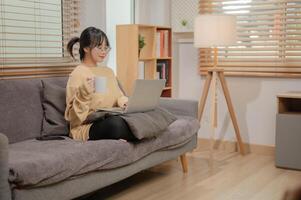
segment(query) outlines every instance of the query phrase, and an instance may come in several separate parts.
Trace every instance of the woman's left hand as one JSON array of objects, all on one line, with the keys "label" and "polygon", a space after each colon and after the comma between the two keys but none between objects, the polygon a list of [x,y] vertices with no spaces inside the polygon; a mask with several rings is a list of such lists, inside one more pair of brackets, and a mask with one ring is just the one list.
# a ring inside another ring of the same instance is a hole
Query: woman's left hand
[{"label": "woman's left hand", "polygon": [[125,102],[122,107],[123,108],[125,109],[127,107],[128,103],[129,102]]},{"label": "woman's left hand", "polygon": [[124,96],[122,96],[118,98],[117,103],[118,107],[125,108],[127,107],[128,103],[128,97]]}]

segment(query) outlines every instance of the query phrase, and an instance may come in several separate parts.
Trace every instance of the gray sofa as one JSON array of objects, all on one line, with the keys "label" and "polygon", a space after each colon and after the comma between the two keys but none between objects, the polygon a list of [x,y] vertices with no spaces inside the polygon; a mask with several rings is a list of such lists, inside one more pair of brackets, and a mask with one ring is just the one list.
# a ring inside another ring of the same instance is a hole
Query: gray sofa
[{"label": "gray sofa", "polygon": [[[40,79],[25,79],[23,80],[0,80],[0,200],[44,200],[58,200],[73,199],[97,190],[128,177],[136,173],[168,160],[175,159],[180,155],[184,171],[186,167],[185,160],[185,153],[194,149],[197,144],[197,132],[199,128],[199,124],[197,120],[197,102],[189,100],[177,100],[164,98],[160,99],[160,106],[165,108],[178,117],[163,134],[155,138],[145,139],[136,143],[131,143],[114,140],[89,141],[85,142],[77,141],[67,137],[63,140],[39,141],[34,138],[40,136],[43,124],[44,112],[41,103],[42,84]],[[60,78],[47,78],[43,80],[49,80],[62,85],[66,85],[66,77]]]}]

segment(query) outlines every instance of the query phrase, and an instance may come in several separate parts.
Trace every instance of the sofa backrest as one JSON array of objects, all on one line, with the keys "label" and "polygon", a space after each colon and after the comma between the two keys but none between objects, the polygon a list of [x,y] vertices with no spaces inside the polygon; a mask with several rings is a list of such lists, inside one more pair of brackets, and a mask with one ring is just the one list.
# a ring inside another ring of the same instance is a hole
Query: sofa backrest
[{"label": "sofa backrest", "polygon": [[[13,143],[25,140],[34,138],[40,135],[41,133],[43,117],[43,110],[41,102],[42,98],[42,86],[41,79],[23,79],[21,80],[0,80],[0,132],[6,135],[9,139],[9,143]],[[66,85],[67,77],[59,77],[55,78],[46,78],[60,85]]]}]

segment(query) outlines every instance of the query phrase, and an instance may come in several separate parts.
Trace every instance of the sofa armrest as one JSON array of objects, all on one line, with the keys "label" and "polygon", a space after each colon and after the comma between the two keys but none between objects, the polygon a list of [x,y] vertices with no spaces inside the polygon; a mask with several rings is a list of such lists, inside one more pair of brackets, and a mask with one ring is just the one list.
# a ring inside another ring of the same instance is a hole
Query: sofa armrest
[{"label": "sofa armrest", "polygon": [[8,167],[8,139],[4,134],[0,133],[0,199],[3,200],[11,200],[11,193],[8,181],[9,170]]},{"label": "sofa armrest", "polygon": [[198,117],[198,101],[194,100],[181,99],[165,98],[160,98],[159,102],[159,106],[160,106],[166,109],[170,112],[176,115],[180,115],[189,116],[196,118]]}]

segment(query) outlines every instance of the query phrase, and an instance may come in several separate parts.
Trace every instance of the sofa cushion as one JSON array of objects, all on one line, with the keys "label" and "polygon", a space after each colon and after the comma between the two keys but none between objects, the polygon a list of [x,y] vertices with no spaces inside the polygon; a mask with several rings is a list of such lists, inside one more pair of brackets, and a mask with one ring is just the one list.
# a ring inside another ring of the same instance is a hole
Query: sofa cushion
[{"label": "sofa cushion", "polygon": [[65,87],[61,86],[56,83],[54,83],[50,80],[44,79],[46,80],[42,80],[43,92],[42,91],[43,96],[42,100],[42,104],[44,112],[43,124],[42,131],[42,135],[63,135],[68,136],[69,134],[68,122],[64,119],[64,114],[66,107],[66,91]]},{"label": "sofa cushion", "polygon": [[41,97],[40,93],[41,89],[41,81],[38,79],[27,79],[23,80],[1,80],[0,83],[0,123],[0,132],[4,133],[8,138],[10,143],[21,141],[28,139],[33,138],[40,135],[43,116],[43,112],[41,102]]},{"label": "sofa cushion", "polygon": [[46,185],[58,182],[70,177],[80,175],[92,171],[106,169],[110,169],[123,166],[131,163],[155,151],[171,147],[178,144],[184,144],[190,141],[192,137],[199,130],[199,124],[197,120],[192,118],[180,118],[172,123],[165,132],[156,138],[142,140],[136,143],[130,143],[119,140],[108,140],[88,141],[84,142],[76,141],[66,137],[66,140],[54,141],[45,141],[29,140],[10,145],[9,150],[9,169],[10,167],[9,179],[10,183],[19,187],[25,186],[29,186],[38,184],[39,186]]}]

